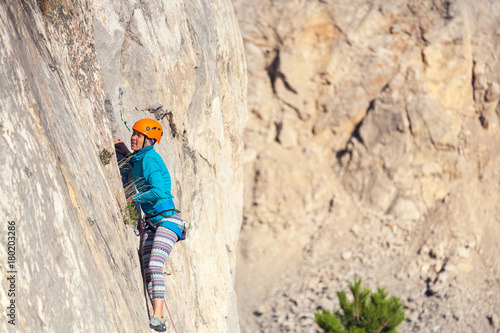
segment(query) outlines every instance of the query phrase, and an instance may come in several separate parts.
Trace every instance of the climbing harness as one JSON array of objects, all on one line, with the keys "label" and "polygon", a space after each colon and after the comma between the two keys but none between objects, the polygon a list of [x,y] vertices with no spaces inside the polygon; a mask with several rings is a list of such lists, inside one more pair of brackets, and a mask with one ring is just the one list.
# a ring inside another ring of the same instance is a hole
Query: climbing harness
[{"label": "climbing harness", "polygon": [[159,215],[163,215],[161,216],[167,218],[180,213],[180,211],[174,208],[170,208],[165,210],[159,211],[156,210],[149,214],[146,214],[146,217],[149,218],[153,218]]},{"label": "climbing harness", "polygon": [[123,91],[121,87],[119,87],[119,103],[121,107],[122,111],[120,115],[121,115],[121,119],[124,123],[129,132],[131,132],[131,129],[128,127],[126,118],[125,117],[125,113],[123,103]]},{"label": "climbing harness", "polygon": [[186,240],[186,235],[187,225],[186,221],[174,216],[180,213],[180,211],[174,208],[171,208],[160,212],[154,211],[150,214],[146,214],[142,222],[142,226],[143,230],[150,230],[156,232],[158,225],[153,224],[153,223],[150,219],[160,215],[164,218],[159,221],[173,222],[181,228],[182,234],[179,240]]},{"label": "climbing harness", "polygon": [[146,214],[145,215],[144,219],[145,225],[144,225],[146,230],[150,230],[154,232],[156,232],[158,226],[153,224],[151,220],[151,218],[153,218],[159,215],[162,215],[162,217],[169,217],[179,213],[181,212],[175,209],[169,209],[164,211],[159,212],[153,211],[152,213]]}]

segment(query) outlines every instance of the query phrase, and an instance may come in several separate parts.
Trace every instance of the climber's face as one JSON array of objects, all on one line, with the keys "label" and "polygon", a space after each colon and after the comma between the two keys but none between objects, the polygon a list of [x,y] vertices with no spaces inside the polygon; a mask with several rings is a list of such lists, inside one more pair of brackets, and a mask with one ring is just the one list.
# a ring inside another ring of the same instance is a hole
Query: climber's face
[{"label": "climber's face", "polygon": [[134,151],[138,151],[143,148],[144,145],[145,135],[135,130],[134,129],[131,138],[131,149]]}]

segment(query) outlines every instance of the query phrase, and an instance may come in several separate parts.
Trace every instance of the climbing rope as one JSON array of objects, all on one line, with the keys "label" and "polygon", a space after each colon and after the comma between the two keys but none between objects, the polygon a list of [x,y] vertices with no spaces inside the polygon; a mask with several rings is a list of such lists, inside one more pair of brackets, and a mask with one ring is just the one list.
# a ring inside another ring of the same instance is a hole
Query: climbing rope
[{"label": "climbing rope", "polygon": [[[144,295],[146,299],[146,306],[148,314],[148,319],[150,316],[150,312],[148,304],[147,293],[147,287],[145,283],[146,279],[145,278],[145,272],[143,262],[143,254],[142,256],[143,250],[143,242],[144,230],[145,229],[140,226],[139,225],[140,231],[139,230],[140,236],[140,241],[139,254],[139,258],[141,265],[141,273],[143,281],[143,289]],[[143,222],[139,221],[139,224]]]},{"label": "climbing rope", "polygon": [[165,299],[164,298],[164,303],[166,307],[168,313],[173,326],[175,332],[177,333],[176,327],[173,320],[168,307]]},{"label": "climbing rope", "polygon": [[121,87],[119,87],[119,97],[120,105],[122,110],[121,115],[121,119],[124,123],[129,132],[131,132],[130,128],[128,127],[127,122],[125,117],[125,113],[123,103],[123,91]]}]

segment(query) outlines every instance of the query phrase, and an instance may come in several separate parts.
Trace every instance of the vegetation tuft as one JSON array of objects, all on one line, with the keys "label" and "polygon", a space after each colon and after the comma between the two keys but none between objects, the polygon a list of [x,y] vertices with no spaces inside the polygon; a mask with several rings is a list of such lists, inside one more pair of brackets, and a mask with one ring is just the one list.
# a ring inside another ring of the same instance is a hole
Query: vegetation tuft
[{"label": "vegetation tuft", "polygon": [[100,158],[102,164],[105,166],[109,164],[110,164],[111,158],[113,155],[114,154],[108,151],[108,150],[104,148],[99,154],[99,158]]},{"label": "vegetation tuft", "polygon": [[133,204],[129,204],[125,207],[124,218],[124,223],[128,225],[133,225],[131,226],[137,227],[138,225],[140,216],[135,207]]},{"label": "vegetation tuft", "polygon": [[376,293],[372,293],[369,289],[361,287],[361,278],[348,285],[352,294],[352,301],[348,301],[347,294],[343,291],[338,291],[337,293],[342,311],[336,311],[333,315],[330,311],[323,309],[315,312],[315,321],[325,332],[332,333],[397,333],[396,327],[402,323],[405,319],[405,311],[398,297],[392,296],[387,299],[388,294],[384,288],[378,288]]},{"label": "vegetation tuft", "polygon": [[37,0],[39,6],[43,15],[46,17],[52,15],[58,6],[62,5],[63,0]]}]

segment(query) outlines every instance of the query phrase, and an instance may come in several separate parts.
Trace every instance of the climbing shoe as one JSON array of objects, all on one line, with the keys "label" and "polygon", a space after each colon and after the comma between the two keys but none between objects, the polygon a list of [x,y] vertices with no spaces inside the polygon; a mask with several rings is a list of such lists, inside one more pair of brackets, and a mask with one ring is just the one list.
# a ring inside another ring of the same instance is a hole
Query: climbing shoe
[{"label": "climbing shoe", "polygon": [[160,319],[156,317],[152,316],[149,323],[150,328],[153,329],[158,332],[165,332],[166,330],[166,326],[165,322]]}]

